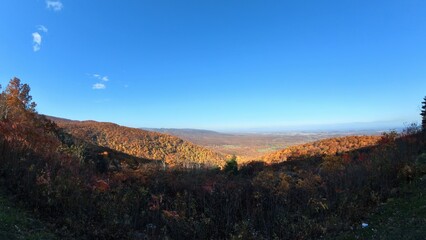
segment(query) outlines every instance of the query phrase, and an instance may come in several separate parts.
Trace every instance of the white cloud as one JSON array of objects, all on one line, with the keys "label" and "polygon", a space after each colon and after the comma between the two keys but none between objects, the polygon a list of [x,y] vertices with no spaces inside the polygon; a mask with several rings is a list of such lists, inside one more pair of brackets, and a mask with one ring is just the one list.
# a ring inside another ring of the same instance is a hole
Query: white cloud
[{"label": "white cloud", "polygon": [[92,77],[106,82],[109,81],[109,77],[107,76],[103,76],[99,74],[92,74]]},{"label": "white cloud", "polygon": [[103,83],[95,83],[97,84],[93,84],[92,89],[98,90],[103,89],[107,88],[106,87]]},{"label": "white cloud", "polygon": [[46,0],[46,7],[49,9],[51,9],[55,11],[59,11],[62,10],[63,6],[62,2],[58,0]]},{"label": "white cloud", "polygon": [[37,28],[38,31],[46,33],[48,32],[48,29],[43,25],[38,25]]},{"label": "white cloud", "polygon": [[[99,81],[107,82],[109,81],[109,77],[108,76],[104,76],[100,74],[96,73],[94,74],[87,74],[90,76],[98,80]],[[104,89],[106,88],[106,84],[101,82],[99,82],[94,84],[93,83],[92,89]]]},{"label": "white cloud", "polygon": [[33,34],[32,32],[33,42],[33,51],[36,52],[40,50],[42,41],[42,37],[38,32],[34,32]]}]

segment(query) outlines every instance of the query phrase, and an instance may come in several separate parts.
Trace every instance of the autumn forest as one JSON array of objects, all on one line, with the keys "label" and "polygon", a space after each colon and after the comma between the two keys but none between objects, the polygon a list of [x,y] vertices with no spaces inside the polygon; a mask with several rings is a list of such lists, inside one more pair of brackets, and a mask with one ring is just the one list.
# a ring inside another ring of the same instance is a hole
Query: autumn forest
[{"label": "autumn forest", "polygon": [[0,94],[0,184],[3,193],[22,203],[24,208],[45,223],[57,239],[304,239],[335,238],[346,232],[354,231],[368,214],[388,199],[398,197],[400,186],[414,182],[426,173],[425,102],[422,109],[423,127],[412,124],[401,132],[386,132],[379,136],[350,136],[327,139],[290,147],[266,155],[250,162],[239,163],[236,156],[221,154],[171,135],[93,121],[73,121],[39,114],[30,94],[30,87],[14,77]]}]

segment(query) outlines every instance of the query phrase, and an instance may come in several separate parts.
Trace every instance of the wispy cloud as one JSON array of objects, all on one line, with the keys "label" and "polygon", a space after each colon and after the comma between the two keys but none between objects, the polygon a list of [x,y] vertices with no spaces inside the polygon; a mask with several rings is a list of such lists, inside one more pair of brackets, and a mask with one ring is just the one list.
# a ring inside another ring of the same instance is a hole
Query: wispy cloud
[{"label": "wispy cloud", "polygon": [[99,74],[92,74],[92,77],[106,82],[109,81],[109,77],[107,76],[103,76]]},{"label": "wispy cloud", "polygon": [[38,25],[37,28],[38,31],[46,33],[48,32],[48,29],[43,25]]},{"label": "wispy cloud", "polygon": [[49,9],[51,9],[55,11],[59,11],[62,10],[63,6],[62,2],[58,0],[46,0],[46,7]]},{"label": "wispy cloud", "polygon": [[106,88],[105,84],[101,83],[95,83],[97,84],[93,84],[92,89],[97,90],[105,89]]},{"label": "wispy cloud", "polygon": [[33,51],[36,52],[40,50],[42,41],[42,37],[38,32],[34,32],[33,34],[32,32],[33,42]]}]

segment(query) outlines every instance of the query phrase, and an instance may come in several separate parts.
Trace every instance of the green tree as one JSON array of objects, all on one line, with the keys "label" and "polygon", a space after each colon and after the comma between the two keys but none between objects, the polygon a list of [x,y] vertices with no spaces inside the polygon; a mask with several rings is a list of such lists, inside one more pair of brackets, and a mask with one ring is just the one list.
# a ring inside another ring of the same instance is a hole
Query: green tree
[{"label": "green tree", "polygon": [[226,162],[226,163],[224,167],[224,171],[230,173],[236,174],[238,171],[238,166],[237,159],[235,155],[234,155],[227,161]]},{"label": "green tree", "polygon": [[426,96],[425,96],[423,101],[422,104],[422,110],[420,115],[422,116],[422,129],[425,133],[426,131]]}]

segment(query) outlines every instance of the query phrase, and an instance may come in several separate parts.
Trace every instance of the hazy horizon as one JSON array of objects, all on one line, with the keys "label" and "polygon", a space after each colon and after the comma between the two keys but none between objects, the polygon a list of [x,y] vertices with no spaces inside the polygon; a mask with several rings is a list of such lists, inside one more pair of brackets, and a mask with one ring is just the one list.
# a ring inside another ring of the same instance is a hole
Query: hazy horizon
[{"label": "hazy horizon", "polygon": [[[118,124],[124,126],[143,129],[166,129],[189,130],[203,130],[227,133],[280,133],[303,132],[371,132],[382,131],[401,130],[413,123],[419,126],[419,122],[403,122],[398,121],[364,122],[341,123],[329,124],[317,124],[299,125],[277,126],[242,127],[213,128],[185,127],[163,126],[142,126],[137,124],[135,125],[125,125],[110,121],[99,121],[102,122],[109,122]],[[98,121],[93,119],[69,119],[67,120],[84,121]],[[54,117],[63,118],[60,116],[51,116]]]}]

